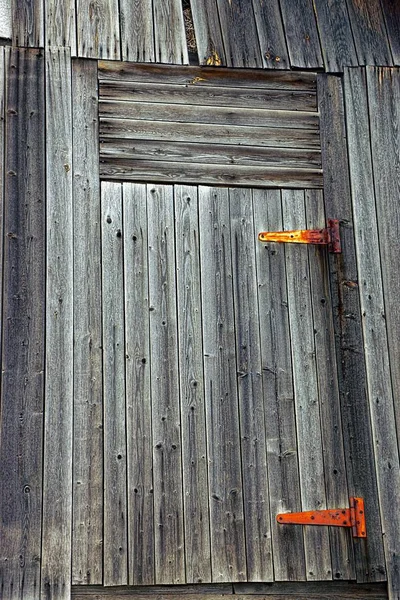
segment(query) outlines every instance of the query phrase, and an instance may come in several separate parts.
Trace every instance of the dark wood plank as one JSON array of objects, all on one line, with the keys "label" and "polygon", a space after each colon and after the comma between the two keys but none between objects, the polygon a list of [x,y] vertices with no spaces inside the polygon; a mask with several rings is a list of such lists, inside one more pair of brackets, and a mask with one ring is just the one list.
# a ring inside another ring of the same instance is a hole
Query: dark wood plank
[{"label": "dark wood plank", "polygon": [[288,52],[287,48],[279,2],[278,0],[270,0],[267,3],[262,0],[253,0],[253,5],[261,51],[263,62],[265,67],[271,69],[290,69]]},{"label": "dark wood plank", "polygon": [[242,87],[260,89],[282,89],[310,91],[316,91],[316,74],[311,72],[270,71],[266,72],[259,69],[249,69],[245,71],[238,69],[187,66],[153,65],[111,61],[99,61],[99,79],[125,81],[135,81],[143,83],[165,83],[202,86]]},{"label": "dark wood plank", "polygon": [[178,344],[176,294],[176,272],[175,257],[173,188],[169,186],[158,186],[148,185],[147,195],[148,211],[149,278],[151,382],[152,420],[153,436],[154,511],[155,525],[155,558],[156,582],[164,584],[177,584],[185,582],[184,518],[183,512],[182,450],[179,383],[177,375],[178,371]]},{"label": "dark wood plank", "polygon": [[321,42],[321,47],[326,71],[331,72],[342,72],[345,66],[354,66],[358,65],[358,61],[346,3],[344,2],[331,2],[329,3],[324,0],[313,0]]},{"label": "dark wood plank", "polygon": [[270,167],[224,166],[216,165],[211,167],[203,164],[193,164],[187,165],[177,162],[145,161],[134,161],[113,158],[101,163],[100,168],[100,174],[103,179],[118,180],[146,181],[150,178],[154,181],[166,183],[177,183],[219,185],[226,185],[272,187],[303,188],[320,188],[323,184],[321,170],[311,169],[278,168]]},{"label": "dark wood plank", "polygon": [[315,92],[290,90],[260,89],[249,89],[237,87],[232,88],[211,86],[205,87],[156,83],[146,83],[111,80],[102,80],[99,87],[100,97],[104,99],[168,103],[189,105],[198,104],[205,106],[220,106],[255,108],[255,109],[317,111],[317,101]]},{"label": "dark wood plank", "polygon": [[171,140],[172,132],[174,141],[209,143],[213,139],[213,143],[270,147],[276,147],[317,149],[320,147],[319,130],[291,129],[275,127],[231,126],[189,123],[176,123],[148,120],[138,121],[131,119],[102,118],[100,124],[100,134],[102,138]]},{"label": "dark wood plank", "polygon": [[358,59],[360,65],[393,65],[390,47],[386,32],[384,15],[383,17],[381,4],[379,0],[347,0],[348,11],[353,33]]},{"label": "dark wood plank", "polygon": [[227,2],[224,0],[217,0],[217,4],[222,34],[225,50],[226,64],[230,67],[262,67],[263,63],[260,50],[254,13],[252,4],[245,0],[230,0]]},{"label": "dark wood plank", "polygon": [[[276,521],[275,515],[282,512],[295,512],[301,510],[301,503],[292,368],[286,280],[285,251],[283,245],[263,245],[257,241],[256,250],[258,293],[258,301],[262,355],[262,367],[266,433],[272,540],[274,568],[274,579],[278,581],[305,579],[305,566],[303,532],[300,528],[279,525]],[[278,231],[283,229],[282,216],[281,194],[279,190],[253,190],[253,199],[255,234],[264,231]]]},{"label": "dark wood plank", "polygon": [[243,491],[241,467],[238,400],[232,279],[231,243],[228,190],[199,187],[200,250],[202,282],[203,343],[209,473],[212,577],[214,581],[245,581],[247,577],[245,546]]},{"label": "dark wood plank", "polygon": [[45,3],[45,45],[51,47],[70,47],[71,56],[75,57],[77,53],[76,28],[76,19],[75,0],[54,0]]},{"label": "dark wood plank", "polygon": [[273,571],[267,467],[267,456],[263,392],[260,329],[257,302],[257,287],[255,249],[255,237],[253,214],[253,193],[251,189],[229,189],[229,198],[231,229],[234,302],[238,388],[242,467],[247,569],[247,581],[273,581]]},{"label": "dark wood plank", "polygon": [[125,61],[131,61],[147,63],[155,61],[155,51],[154,30],[152,0],[120,0],[119,4],[120,8],[121,44],[121,58]]},{"label": "dark wood plank", "polygon": [[181,394],[183,482],[184,487],[186,581],[191,583],[211,580],[211,562],[208,477],[205,408],[201,306],[198,204],[197,187],[175,186],[174,192],[175,206],[176,240],[177,299],[178,321],[179,365],[180,394]]},{"label": "dark wood plank", "polygon": [[294,148],[266,148],[255,146],[242,146],[199,143],[192,143],[145,140],[118,140],[103,138],[100,145],[102,162],[106,162],[110,158],[175,162],[191,163],[195,162],[210,165],[233,165],[274,167],[306,168],[317,169],[321,168],[321,156],[320,151]]},{"label": "dark wood plank", "polygon": [[79,98],[79,102],[73,102],[73,154],[74,174],[73,183],[74,205],[74,424],[73,491],[73,534],[72,583],[77,584],[102,584],[103,494],[103,402],[102,379],[101,251],[100,199],[97,101],[97,61],[77,59],[72,66],[72,98]]},{"label": "dark wood plank", "polygon": [[107,586],[128,584],[127,495],[127,454],[126,421],[125,352],[124,307],[123,224],[122,205],[122,185],[103,182],[101,188],[101,217],[102,231],[101,254],[102,263],[103,363],[104,427],[104,523],[103,548],[103,583]]},{"label": "dark wood plank", "polygon": [[311,0],[280,0],[280,1],[291,67],[298,68],[319,68],[323,67],[323,63],[318,32],[313,7]]},{"label": "dark wood plank", "polygon": [[153,487],[153,462],[150,391],[150,346],[149,313],[147,218],[147,193],[145,184],[133,184],[125,183],[123,187],[124,257],[125,323],[126,356],[127,450],[128,502],[129,582],[136,585],[154,584],[155,578]]},{"label": "dark wood plank", "polygon": [[44,23],[43,19],[44,11],[44,0],[37,0],[33,2],[30,0],[13,0],[11,5],[12,9],[12,19],[10,24],[12,24],[12,38],[13,46],[18,47],[43,47],[44,43]]},{"label": "dark wood plank", "polygon": [[179,64],[177,65],[188,64],[188,53],[181,0],[163,0],[163,2],[153,2],[154,33],[155,37],[155,59],[158,63]]},{"label": "dark wood plank", "polygon": [[90,58],[120,60],[120,36],[119,7],[118,0],[98,0],[89,4],[86,0],[77,0],[76,12],[77,34],[77,52],[80,57]]},{"label": "dark wood plank", "polygon": [[400,65],[400,5],[397,0],[381,0],[381,5],[385,19],[386,29],[392,53],[394,64],[398,66]]},{"label": "dark wood plank", "polygon": [[46,49],[46,213],[47,217],[46,344],[46,363],[43,492],[42,558],[41,571],[41,595],[55,600],[68,600],[70,596],[72,528],[73,380],[73,192],[72,147],[71,64],[69,48]]},{"label": "dark wood plank", "polygon": [[[8,51],[5,65],[3,48],[0,52],[0,115],[1,147],[7,141],[0,154],[5,160],[5,176],[3,181],[3,161],[1,165],[0,233],[3,241],[3,226],[5,235],[2,297],[2,361],[0,429],[0,514],[0,586],[2,597],[12,600],[26,596],[36,600],[40,597],[40,569],[42,509],[42,471],[44,384],[45,233],[44,96],[44,57],[38,50],[16,49]],[[7,76],[7,98],[4,85]],[[3,256],[1,251],[1,264],[3,268]],[[4,128],[4,110],[6,121]]]},{"label": "dark wood plank", "polygon": [[[321,425],[327,506],[334,508],[349,507],[349,498],[346,471],[337,371],[329,273],[326,248],[310,245],[309,252],[311,294],[314,326],[314,335],[320,405]],[[333,578],[346,580],[355,579],[353,548],[352,540],[345,529],[333,527],[329,529]],[[309,190],[305,192],[307,228],[314,229],[326,226],[326,222],[322,190]]]},{"label": "dark wood plank", "polygon": [[[312,130],[319,128],[319,119],[317,113],[298,111],[271,110],[224,107],[214,107],[210,110],[208,106],[194,105],[182,105],[161,103],[100,100],[99,109],[100,118],[109,118],[162,121],[167,122],[228,125],[262,127],[269,127]],[[175,134],[171,130],[171,137]]]},{"label": "dark wood plank", "polygon": [[192,597],[195,596],[198,600],[203,594],[207,599],[207,595],[215,596],[222,595],[233,595],[233,588],[232,584],[198,584],[175,585],[173,586],[168,585],[142,586],[122,586],[111,588],[106,588],[99,586],[79,586],[73,588],[72,597],[76,594],[85,597],[91,597],[97,595],[107,597],[118,595],[124,597],[143,596],[150,597],[156,595],[178,596],[187,594]]},{"label": "dark wood plank", "polygon": [[[400,520],[396,504],[400,482],[400,467],[390,370],[382,279],[381,262],[375,259],[379,254],[379,241],[376,211],[376,198],[373,194],[374,187],[373,164],[370,145],[366,146],[364,140],[370,137],[370,119],[377,108],[373,103],[369,106],[370,116],[368,112],[368,98],[364,70],[345,70],[345,92],[349,156],[357,261],[360,281],[359,285],[365,353],[368,394],[371,418],[380,513],[381,517],[388,582],[388,588],[393,598],[400,595],[400,574],[398,546],[400,538]],[[387,108],[380,105],[379,110]]]},{"label": "dark wood plank", "polygon": [[190,2],[192,13],[196,39],[199,62],[202,65],[226,66],[227,63],[217,5],[217,0],[192,0]]},{"label": "dark wood plank", "polygon": [[358,581],[381,580],[385,578],[385,572],[380,519],[376,508],[379,504],[374,460],[370,417],[366,389],[366,373],[358,289],[359,285],[356,260],[350,187],[342,83],[338,77],[321,75],[318,79],[318,92],[321,120],[323,165],[325,174],[324,183],[324,196],[326,216],[330,218],[340,218],[343,254],[329,256],[329,261],[339,387],[341,405],[347,476],[350,495],[364,497],[366,504],[367,540],[354,540],[356,574]]}]

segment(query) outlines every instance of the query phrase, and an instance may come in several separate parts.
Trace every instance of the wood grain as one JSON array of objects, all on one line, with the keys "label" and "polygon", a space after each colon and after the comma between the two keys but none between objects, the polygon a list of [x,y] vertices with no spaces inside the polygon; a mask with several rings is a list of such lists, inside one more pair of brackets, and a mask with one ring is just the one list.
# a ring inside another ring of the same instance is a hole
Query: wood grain
[{"label": "wood grain", "polygon": [[41,596],[59,600],[68,600],[70,596],[71,570],[72,504],[73,368],[73,207],[71,68],[70,54],[68,48],[46,49],[46,205],[47,221],[46,338],[46,359],[44,451],[43,490],[43,508],[41,586]]},{"label": "wood grain", "polygon": [[102,275],[103,353],[104,434],[104,527],[103,548],[104,566],[103,581],[106,586],[124,585],[128,584],[127,527],[127,452],[126,427],[125,358],[124,299],[123,239],[122,198],[122,185],[104,182],[101,187],[102,257]]},{"label": "wood grain", "polygon": [[77,56],[76,25],[76,17],[75,0],[52,0],[45,3],[45,45],[51,47],[69,47],[72,57]]},{"label": "wood grain", "polygon": [[40,595],[40,559],[41,555],[44,376],[45,265],[45,200],[44,129],[45,125],[44,104],[44,58],[40,51],[32,49],[0,49],[0,51],[0,130],[1,142],[0,161],[0,231],[4,246],[4,266],[2,248],[0,254],[0,263],[3,269],[3,286],[1,291],[2,361],[0,427],[0,511],[1,515],[0,528],[1,547],[0,554],[0,587],[2,596],[11,600],[26,597],[38,600]]},{"label": "wood grain", "polygon": [[12,38],[13,46],[18,47],[44,47],[44,0],[37,0],[33,2],[30,0],[13,0],[11,4],[12,18],[11,22],[12,26]]},{"label": "wood grain", "polygon": [[152,4],[152,0],[120,0],[119,4],[120,8],[121,44],[121,58],[125,61],[132,61],[146,63],[155,62],[155,52],[154,29]]},{"label": "wood grain", "polygon": [[253,5],[258,35],[263,63],[266,68],[281,69],[290,69],[288,53],[285,37],[279,1],[273,0],[266,2],[262,0],[253,0]]},{"label": "wood grain", "polygon": [[394,65],[399,66],[400,64],[400,6],[396,0],[381,0],[382,9],[385,20],[387,34],[392,53]]},{"label": "wood grain", "polygon": [[77,59],[72,66],[72,98],[79,98],[79,102],[73,102],[73,162],[74,166],[73,183],[74,205],[74,425],[73,491],[73,535],[72,580],[74,584],[102,584],[103,494],[103,423],[101,277],[101,233],[97,97],[97,65],[95,61]]},{"label": "wood grain", "polygon": [[351,26],[345,2],[327,2],[323,0],[314,0],[314,9],[316,14],[319,33],[321,41],[321,48],[325,66],[325,70],[329,72],[342,72],[345,66],[358,66],[358,61]]},{"label": "wood grain", "polygon": [[364,497],[366,504],[367,540],[353,540],[357,581],[383,580],[385,573],[380,517],[376,510],[379,503],[377,487],[371,425],[367,394],[364,349],[359,298],[359,283],[355,250],[354,230],[350,186],[342,82],[338,77],[321,75],[318,79],[318,93],[321,116],[322,152],[325,176],[324,185],[324,199],[327,217],[340,219],[342,254],[329,256],[329,263],[339,387],[342,417],[347,476],[350,495]]},{"label": "wood grain", "polygon": [[185,558],[184,535],[181,426],[179,381],[177,376],[178,370],[178,338],[177,323],[173,188],[169,186],[158,186],[148,185],[147,195],[148,211],[148,220],[150,319],[150,351],[152,372],[151,381],[153,444],[154,504],[155,532],[155,558],[156,582],[162,584],[176,584],[185,582]]},{"label": "wood grain", "polygon": [[389,42],[386,33],[385,22],[382,11],[381,3],[377,0],[347,0],[348,10],[358,57],[359,65],[393,65]]},{"label": "wood grain", "polygon": [[241,67],[250,68],[263,66],[259,44],[257,42],[258,37],[254,13],[252,4],[244,0],[231,0],[227,2],[224,0],[217,0],[217,4],[222,34],[225,50],[226,62],[227,66],[234,67]]},{"label": "wood grain", "polygon": [[163,0],[163,2],[153,2],[154,33],[155,37],[155,58],[158,63],[179,64],[188,64],[188,55],[181,0]]},{"label": "wood grain", "polygon": [[211,561],[207,459],[205,406],[201,306],[198,201],[197,187],[175,186],[174,192],[175,204],[176,239],[177,303],[178,316],[179,374],[181,403],[182,451],[185,521],[185,545],[186,581],[190,583],[199,583],[211,580]]},{"label": "wood grain", "polygon": [[[279,525],[276,521],[275,515],[282,512],[295,512],[301,510],[301,503],[295,410],[286,278],[285,250],[283,245],[264,245],[258,242],[256,246],[257,279],[258,289],[258,302],[262,356],[263,393],[264,398],[267,453],[274,574],[275,581],[305,580],[305,563],[303,533],[300,528]],[[254,221],[255,232],[266,231],[278,231],[283,229],[281,195],[280,190],[253,190]]]},{"label": "wood grain", "polygon": [[153,486],[152,427],[150,379],[150,341],[149,318],[147,203],[146,185],[124,183],[123,188],[124,255],[126,367],[127,441],[128,509],[129,571],[129,580],[132,585],[152,585],[155,581]]},{"label": "wood grain", "polygon": [[208,64],[219,66],[223,65],[226,66],[227,62],[218,11],[217,6],[217,0],[192,0],[190,2],[195,32],[199,62],[202,66]]},{"label": "wood grain", "polygon": [[77,32],[77,50],[78,56],[88,58],[120,60],[120,20],[118,0],[98,0],[95,2],[88,2],[84,0],[77,0],[76,14]]},{"label": "wood grain", "polygon": [[213,581],[246,581],[246,568],[243,493],[242,483],[236,363],[232,277],[231,246],[228,190],[199,187],[200,259],[202,278],[202,302],[205,385],[210,498],[210,514]]},{"label": "wood grain", "polygon": [[323,63],[317,26],[312,2],[309,0],[280,0],[282,14],[291,67],[294,68],[319,68],[323,67]]}]

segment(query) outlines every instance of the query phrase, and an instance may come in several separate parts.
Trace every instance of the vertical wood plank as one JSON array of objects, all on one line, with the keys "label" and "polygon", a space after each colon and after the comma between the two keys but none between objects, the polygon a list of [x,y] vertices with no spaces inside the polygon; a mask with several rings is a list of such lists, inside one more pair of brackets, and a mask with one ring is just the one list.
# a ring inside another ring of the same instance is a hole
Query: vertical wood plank
[{"label": "vertical wood plank", "polygon": [[[374,186],[371,149],[364,141],[370,139],[369,119],[377,107],[372,103],[368,115],[368,101],[364,70],[345,70],[345,91],[348,132],[349,156],[356,243],[357,261],[360,279],[360,294],[366,363],[368,390],[374,445],[381,519],[389,589],[391,597],[395,598],[400,596],[400,554],[399,550],[400,530],[400,522],[397,501],[400,485],[400,468],[391,380],[385,308],[383,293],[378,231],[376,213],[376,199],[373,194]],[[378,107],[383,110],[387,107]]]},{"label": "vertical wood plank", "polygon": [[33,2],[30,0],[12,0],[12,19],[10,24],[12,27],[12,38],[13,46],[18,47],[44,47],[44,0],[36,0]]},{"label": "vertical wood plank", "polygon": [[199,187],[200,255],[201,259],[204,362],[209,471],[211,543],[212,553],[212,581],[245,581],[247,577],[245,546],[243,498],[241,464],[235,342],[229,204],[228,191],[224,189]]},{"label": "vertical wood plank", "polygon": [[321,42],[321,47],[325,65],[325,70],[331,72],[342,72],[344,67],[358,65],[358,61],[346,3],[344,2],[327,2],[324,0],[313,0]]},{"label": "vertical wood plank", "polygon": [[386,32],[385,23],[380,0],[347,0],[349,15],[359,62],[360,65],[393,65],[390,47]]},{"label": "vertical wood plank", "polygon": [[356,576],[359,582],[384,580],[386,576],[385,571],[380,516],[376,508],[379,504],[370,418],[366,386],[366,374],[359,294],[359,284],[355,250],[347,148],[342,82],[340,78],[334,76],[318,75],[318,96],[321,119],[321,138],[324,179],[324,201],[327,218],[340,218],[342,255],[329,255],[329,261],[338,374],[348,483],[350,495],[363,497],[366,503],[367,539],[353,540],[355,555]]},{"label": "vertical wood plank", "polygon": [[119,11],[118,0],[98,0],[95,2],[87,2],[87,0],[77,0],[77,52],[78,56],[87,58],[108,59],[120,60],[120,38]]},{"label": "vertical wood plank", "polygon": [[262,58],[264,66],[268,68],[281,69],[290,69],[288,53],[283,26],[279,0],[270,0],[268,3],[263,0],[253,0],[253,5],[260,44]]},{"label": "vertical wood plank", "polygon": [[[2,597],[12,600],[22,598],[40,599],[40,563],[41,551],[44,370],[45,254],[44,90],[44,59],[41,51],[24,49],[7,50],[7,59],[5,64],[5,51],[0,49],[0,137],[1,141],[0,192],[0,263],[3,275],[1,299],[4,290],[4,303],[1,315],[2,329],[2,368],[0,414],[0,515],[0,588]],[[3,270],[3,225],[5,236]],[[4,84],[7,76],[7,99]],[[7,121],[4,127],[4,113]]]},{"label": "vertical wood plank", "polygon": [[45,30],[46,34],[45,41],[46,46],[55,47],[70,47],[71,55],[73,57],[77,56],[76,28],[75,0],[47,0],[45,7]]},{"label": "vertical wood plank", "polygon": [[[303,510],[326,509],[325,477],[323,461],[320,417],[320,402],[316,366],[313,316],[312,312],[308,250],[307,246],[293,244],[286,247],[286,264],[289,317],[291,337],[297,430],[298,434],[301,497]],[[328,528],[322,527],[304,527],[306,574],[308,580],[323,580],[332,578],[330,549]],[[283,190],[282,195],[283,221],[285,230],[306,228],[304,192]]]},{"label": "vertical wood plank", "polygon": [[394,64],[399,67],[400,63],[400,6],[397,0],[381,0],[381,4],[385,20],[386,28],[390,46],[391,48]]},{"label": "vertical wood plank", "polygon": [[311,0],[280,0],[280,1],[291,67],[300,68],[319,68],[324,66],[321,53],[319,37],[313,7]]},{"label": "vertical wood plank", "polygon": [[[349,506],[349,493],[347,483],[345,454],[344,450],[338,382],[331,304],[329,273],[326,248],[315,246],[309,246],[311,295],[314,323],[314,333],[321,420],[321,424],[327,505],[332,508]],[[333,579],[355,579],[352,540],[345,529],[333,527],[329,529],[331,550]],[[307,229],[324,228],[326,224],[323,195],[321,191],[309,190],[305,192]]]},{"label": "vertical wood plank", "polygon": [[143,62],[147,63],[155,61],[155,50],[154,29],[152,0],[120,0],[121,47],[121,60],[126,61]]},{"label": "vertical wood plank", "polygon": [[[297,512],[302,510],[299,477],[298,454],[289,325],[285,257],[284,245],[263,245],[257,242],[256,249],[258,293],[258,301],[262,355],[262,367],[269,485],[274,573],[274,580],[279,581],[297,581],[305,579],[305,562],[303,533],[300,528],[279,525],[276,521],[275,515],[282,512]],[[281,194],[279,190],[253,190],[255,234],[262,231],[278,231],[283,229],[282,216]]]},{"label": "vertical wood plank", "polygon": [[104,405],[104,495],[103,582],[105,586],[128,584],[127,535],[126,422],[125,389],[125,359],[124,314],[123,246],[122,203],[122,184],[103,182],[101,188],[102,251],[103,341],[103,383]]},{"label": "vertical wood plank", "polygon": [[238,389],[241,445],[247,567],[247,581],[273,581],[273,575],[267,460],[261,357],[261,349],[257,292],[255,249],[255,235],[253,217],[253,201],[251,189],[229,189],[231,229],[233,280],[234,299]]},{"label": "vertical wood plank", "polygon": [[226,65],[226,58],[217,6],[217,0],[191,0],[191,7],[196,38],[198,56],[200,65],[205,65],[209,64],[219,66]]},{"label": "vertical wood plank", "polygon": [[41,594],[47,598],[65,600],[70,599],[72,512],[72,445],[73,423],[73,214],[72,153],[71,63],[69,49],[46,50],[46,159],[47,253],[46,328],[46,365],[43,506]]},{"label": "vertical wood plank", "polygon": [[225,49],[227,66],[234,67],[263,67],[263,62],[261,56],[253,7],[250,3],[245,0],[217,0],[218,9],[219,13],[222,33]]},{"label": "vertical wood plank", "polygon": [[74,446],[73,469],[73,535],[72,584],[102,584],[103,496],[103,401],[102,378],[101,253],[100,193],[97,104],[97,62],[77,59],[72,66],[72,96],[76,99],[73,103],[73,143],[74,243]]},{"label": "vertical wood plank", "polygon": [[179,389],[178,368],[175,256],[173,187],[169,186],[154,186],[148,185],[148,233],[149,255],[150,325],[151,353],[151,378],[153,442],[154,504],[155,526],[155,556],[156,582],[162,584],[176,584],[185,582],[185,563],[181,440],[180,399]]},{"label": "vertical wood plank", "polygon": [[181,64],[188,64],[188,52],[184,25],[182,5],[181,0],[163,0],[163,2],[153,1],[155,41],[155,60],[160,63]]},{"label": "vertical wood plank", "polygon": [[153,464],[152,449],[152,425],[150,379],[150,347],[148,269],[147,197],[146,184],[123,184],[124,254],[126,369],[128,502],[129,583],[136,585],[150,585],[155,583],[154,564]]},{"label": "vertical wood plank", "polygon": [[209,496],[207,460],[204,384],[201,306],[198,206],[197,187],[175,186],[176,258],[179,355],[179,364],[181,408],[183,477],[184,493],[185,528],[186,581],[190,583],[211,582],[211,562],[209,510],[208,500]]},{"label": "vertical wood plank", "polygon": [[11,0],[0,0],[0,38],[7,39],[12,39],[13,32],[12,19],[12,5]]}]

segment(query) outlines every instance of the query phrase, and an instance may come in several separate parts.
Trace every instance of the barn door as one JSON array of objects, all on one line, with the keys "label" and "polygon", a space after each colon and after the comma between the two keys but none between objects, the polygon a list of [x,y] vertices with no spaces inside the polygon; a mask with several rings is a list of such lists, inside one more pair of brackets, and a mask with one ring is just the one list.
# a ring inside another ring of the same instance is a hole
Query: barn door
[{"label": "barn door", "polygon": [[104,472],[104,584],[131,584],[350,579],[354,577],[351,536],[348,530],[278,525],[274,516],[280,512],[348,506],[349,495],[347,487],[336,370],[326,251],[317,247],[258,243],[258,231],[320,227],[325,224],[322,191],[239,189],[102,182],[102,256],[105,435]]}]

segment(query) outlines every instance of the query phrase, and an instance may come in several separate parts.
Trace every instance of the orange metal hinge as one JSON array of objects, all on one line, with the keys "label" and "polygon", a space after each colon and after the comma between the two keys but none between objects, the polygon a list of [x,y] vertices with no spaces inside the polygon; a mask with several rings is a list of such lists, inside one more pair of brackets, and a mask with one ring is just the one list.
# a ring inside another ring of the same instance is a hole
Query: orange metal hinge
[{"label": "orange metal hinge", "polygon": [[293,513],[286,513],[278,514],[276,518],[279,524],[322,525],[344,527],[351,528],[353,537],[367,538],[364,506],[364,502],[363,498],[355,497],[350,497],[350,508],[324,510]]},{"label": "orange metal hinge", "polygon": [[321,245],[328,245],[328,251],[332,253],[341,253],[341,247],[339,227],[339,220],[335,219],[329,219],[327,228],[323,229],[286,231],[274,232],[261,232],[258,236],[259,241],[264,242],[272,242],[297,243]]}]

